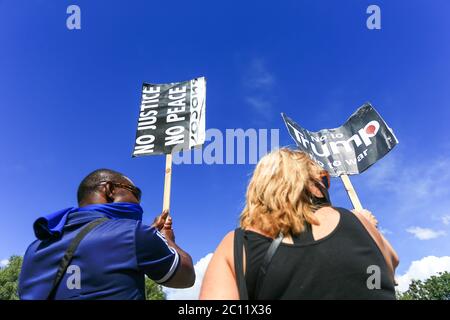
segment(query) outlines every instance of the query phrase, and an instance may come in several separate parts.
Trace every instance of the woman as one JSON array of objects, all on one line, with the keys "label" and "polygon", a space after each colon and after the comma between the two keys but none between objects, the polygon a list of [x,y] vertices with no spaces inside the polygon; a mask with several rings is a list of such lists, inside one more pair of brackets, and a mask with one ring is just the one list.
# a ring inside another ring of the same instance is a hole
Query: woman
[{"label": "woman", "polygon": [[394,280],[394,272],[399,260],[395,252],[387,241],[376,228],[377,220],[367,211],[353,213],[345,209],[331,207],[328,195],[329,179],[327,173],[305,153],[282,148],[263,157],[257,165],[247,190],[245,207],[240,216],[240,228],[227,234],[217,248],[207,269],[200,294],[201,299],[395,299]]}]

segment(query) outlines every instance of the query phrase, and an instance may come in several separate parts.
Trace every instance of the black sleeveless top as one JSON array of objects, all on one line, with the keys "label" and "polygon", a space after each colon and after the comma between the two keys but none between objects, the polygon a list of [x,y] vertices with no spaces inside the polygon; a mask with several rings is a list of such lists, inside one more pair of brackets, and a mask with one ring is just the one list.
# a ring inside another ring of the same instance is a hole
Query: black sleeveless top
[{"label": "black sleeveless top", "polygon": [[[298,236],[293,238],[294,244],[281,243],[274,255],[268,269],[259,293],[259,299],[395,299],[395,288],[390,276],[384,257],[373,239],[357,217],[347,209],[335,208],[340,214],[339,224],[328,236],[316,241],[313,238],[311,225],[307,225],[304,231]],[[259,269],[272,239],[251,231],[245,230],[244,235],[244,242],[246,254],[246,272],[245,276],[249,299],[255,299],[256,282]],[[379,275],[379,289],[373,287],[377,287],[377,281],[373,279]]]}]

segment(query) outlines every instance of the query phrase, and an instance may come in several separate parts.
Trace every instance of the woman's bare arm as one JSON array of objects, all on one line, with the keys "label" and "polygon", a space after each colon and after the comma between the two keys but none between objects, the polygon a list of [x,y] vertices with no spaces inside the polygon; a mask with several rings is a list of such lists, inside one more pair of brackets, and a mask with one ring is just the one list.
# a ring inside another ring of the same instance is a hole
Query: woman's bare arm
[{"label": "woman's bare arm", "polygon": [[201,300],[239,300],[239,295],[235,276],[234,265],[233,251],[234,237],[234,230],[225,236],[217,248],[210,262],[204,277],[199,298]]},{"label": "woman's bare arm", "polygon": [[368,210],[364,210],[360,211],[353,210],[353,212],[358,218],[364,226],[376,243],[384,256],[389,268],[391,269],[392,274],[393,278],[395,274],[395,270],[399,263],[399,259],[397,254],[391,245],[385,237],[381,233],[377,228],[376,225],[378,223],[374,216]]},{"label": "woman's bare arm", "polygon": [[387,249],[390,253],[393,266],[395,273],[395,270],[398,266],[400,261],[398,256],[396,252],[390,243],[384,236],[381,232],[379,232],[384,242]]}]

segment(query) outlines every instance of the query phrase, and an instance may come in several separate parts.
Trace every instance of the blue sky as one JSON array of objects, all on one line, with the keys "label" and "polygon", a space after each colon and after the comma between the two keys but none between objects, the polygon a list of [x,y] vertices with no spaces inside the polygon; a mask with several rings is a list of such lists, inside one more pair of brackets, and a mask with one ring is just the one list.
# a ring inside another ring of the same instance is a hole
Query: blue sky
[{"label": "blue sky", "polygon": [[[279,114],[284,112],[310,131],[339,126],[364,102],[370,101],[395,131],[400,143],[392,152],[366,172],[352,179],[364,206],[375,214],[401,257],[400,274],[406,272],[412,261],[431,255],[439,257],[449,255],[450,144],[448,136],[450,90],[450,3],[444,0],[414,1],[239,1],[100,1],[0,0],[0,125],[2,222],[0,226],[0,260],[23,252],[33,239],[32,224],[36,217],[76,204],[76,188],[82,177],[96,168],[105,167],[124,172],[144,191],[145,221],[150,222],[161,211],[164,175],[164,156],[131,158],[140,98],[139,90],[143,81],[154,83],[181,81],[200,76],[207,76],[206,128],[279,128],[281,145],[293,144]],[[243,205],[245,189],[254,165],[179,165],[174,167],[171,207],[177,241],[197,261],[212,251],[226,232],[234,228]],[[81,30],[68,30],[66,9],[71,3],[81,7]],[[366,9],[371,3],[381,7],[381,30],[368,30]],[[336,206],[351,207],[340,180],[333,180],[331,194]]]}]

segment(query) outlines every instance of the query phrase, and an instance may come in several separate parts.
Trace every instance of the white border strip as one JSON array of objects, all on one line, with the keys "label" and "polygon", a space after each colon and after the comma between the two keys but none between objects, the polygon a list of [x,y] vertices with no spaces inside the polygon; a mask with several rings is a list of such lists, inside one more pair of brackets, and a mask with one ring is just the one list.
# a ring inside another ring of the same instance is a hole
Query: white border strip
[{"label": "white border strip", "polygon": [[161,284],[167,281],[174,273],[178,266],[179,260],[180,260],[178,252],[175,249],[168,245],[167,241],[163,235],[158,231],[156,231],[156,233],[166,244],[171,252],[174,253],[175,257],[173,262],[169,270],[166,274],[167,275],[163,276],[160,280],[154,280],[156,283]]}]

